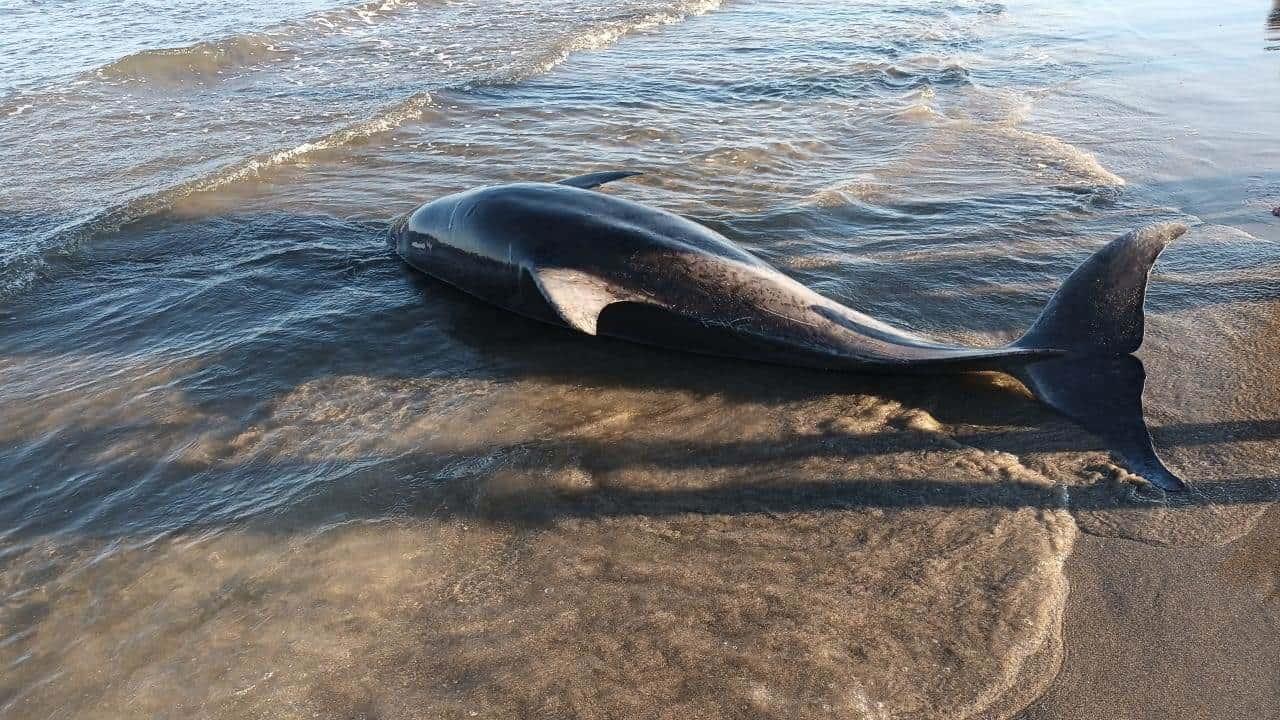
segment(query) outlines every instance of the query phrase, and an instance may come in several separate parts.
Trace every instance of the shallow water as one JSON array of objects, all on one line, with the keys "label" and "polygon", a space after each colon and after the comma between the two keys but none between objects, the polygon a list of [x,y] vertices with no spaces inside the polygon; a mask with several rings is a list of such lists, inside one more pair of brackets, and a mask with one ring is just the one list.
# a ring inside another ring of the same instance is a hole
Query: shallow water
[{"label": "shallow water", "polygon": [[[312,2],[222,7],[6,3],[0,49],[0,374],[0,714],[16,717],[619,716],[1009,717],[1045,689],[1062,657],[1063,564],[1079,531],[1163,544],[1221,545],[1243,535],[1275,497],[1280,445],[1277,333],[1280,77],[1273,16],[1252,4],[910,2],[905,4],[687,0],[386,2],[344,6]],[[561,332],[485,307],[402,266],[383,244],[388,220],[427,199],[475,184],[564,176],[616,166],[647,173],[608,190],[698,218],[824,293],[911,329],[973,344],[997,344],[1023,330],[1064,275],[1106,239],[1143,224],[1177,219],[1193,229],[1159,260],[1148,301],[1146,414],[1164,459],[1199,492],[1168,499],[1122,470],[1092,436],[1039,406],[1006,377],[860,378],[691,357]]]}]

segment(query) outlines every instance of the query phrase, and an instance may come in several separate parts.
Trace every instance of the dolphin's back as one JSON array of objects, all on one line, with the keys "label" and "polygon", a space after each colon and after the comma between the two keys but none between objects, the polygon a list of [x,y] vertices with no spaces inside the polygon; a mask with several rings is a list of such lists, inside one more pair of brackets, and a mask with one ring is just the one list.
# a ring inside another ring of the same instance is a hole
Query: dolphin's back
[{"label": "dolphin's back", "polygon": [[[476,189],[447,199],[447,224],[433,231],[444,246],[501,270],[485,269],[450,281],[494,303],[538,319],[559,323],[589,334],[605,334],[684,350],[842,369],[913,371],[998,368],[1010,363],[1079,352],[1125,352],[1142,339],[1142,296],[1148,271],[1162,246],[1183,229],[1163,226],[1125,235],[1101,250],[1066,281],[1033,328],[1018,341],[1003,347],[973,348],[936,341],[885,323],[813,291],[713,230],[675,214],[622,198],[575,186],[549,183],[517,183]],[[504,283],[484,284],[487,276],[505,272]],[[611,321],[601,326],[600,319],[610,309]]]},{"label": "dolphin's back", "polygon": [[518,238],[524,251],[545,260],[559,258],[565,261],[603,251],[615,253],[665,249],[669,251],[699,253],[767,269],[768,264],[722,235],[700,224],[674,213],[616,196],[555,183],[517,183],[483,188],[463,194],[459,205],[460,221],[468,221],[483,233],[497,233]]},{"label": "dolphin's back", "polygon": [[[992,361],[1052,354],[1033,348],[974,349],[940,343],[884,323],[813,291],[713,230],[678,215],[612,195],[549,183],[520,183],[479,189],[460,195],[451,226],[454,243],[472,248],[492,244],[481,252],[491,256],[504,255],[517,264],[552,310],[497,303],[540,319],[551,317],[588,334],[604,334],[656,345],[749,359],[843,369],[921,370],[934,365],[988,366]],[[611,323],[598,322],[607,309]]]}]

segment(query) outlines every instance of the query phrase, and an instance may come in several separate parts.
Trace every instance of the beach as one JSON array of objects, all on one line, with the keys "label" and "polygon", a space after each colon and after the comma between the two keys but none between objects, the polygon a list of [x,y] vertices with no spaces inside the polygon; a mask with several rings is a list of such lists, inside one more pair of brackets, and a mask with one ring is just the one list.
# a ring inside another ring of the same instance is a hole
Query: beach
[{"label": "beach", "polygon": [[1226,547],[1177,550],[1091,538],[1079,540],[1066,569],[1072,588],[1066,611],[1065,636],[1070,652],[1058,677],[1047,693],[1019,716],[1027,720],[1116,716],[1132,718],[1197,717],[1201,718],[1272,717],[1280,704],[1276,657],[1271,641],[1277,627],[1277,568],[1273,540],[1277,531],[1277,513],[1271,509],[1248,536]]},{"label": "beach", "polygon": [[[1280,496],[1280,217],[1280,20],[1258,3],[949,2],[853,3],[759,0],[379,0],[368,2],[42,4],[0,1],[0,343],[0,718],[396,718],[897,718],[1274,717],[1280,704],[1278,500]],[[999,346],[1020,336],[1070,271],[1113,237],[1156,222],[1189,226],[1156,262],[1146,299],[1144,415],[1160,457],[1193,491],[1164,494],[1130,471],[1096,436],[1047,408],[1009,375],[858,375],[704,357],[575,333],[496,309],[410,268],[387,247],[391,223],[424,202],[468,188],[618,169],[643,173],[601,190],[692,218],[825,296],[912,332],[968,346]]]}]

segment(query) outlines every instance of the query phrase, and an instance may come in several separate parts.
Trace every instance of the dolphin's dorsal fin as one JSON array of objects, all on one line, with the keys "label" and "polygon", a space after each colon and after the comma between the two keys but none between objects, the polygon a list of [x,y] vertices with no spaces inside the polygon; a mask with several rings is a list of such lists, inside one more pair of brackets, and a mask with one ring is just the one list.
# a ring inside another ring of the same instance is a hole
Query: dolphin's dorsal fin
[{"label": "dolphin's dorsal fin", "polygon": [[530,274],[543,296],[566,324],[588,335],[597,335],[597,319],[606,306],[616,303],[641,299],[638,295],[616,286],[601,278],[582,271],[566,268],[537,268],[530,270]]},{"label": "dolphin's dorsal fin", "polygon": [[584,189],[591,189],[612,181],[643,174],[635,171],[604,171],[576,176],[560,180],[556,183]]}]

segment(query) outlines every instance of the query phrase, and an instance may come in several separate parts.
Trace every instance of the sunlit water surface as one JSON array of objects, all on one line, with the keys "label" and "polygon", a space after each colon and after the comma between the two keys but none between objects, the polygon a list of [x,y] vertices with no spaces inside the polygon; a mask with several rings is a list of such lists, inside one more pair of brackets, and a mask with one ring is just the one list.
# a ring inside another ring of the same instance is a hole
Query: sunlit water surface
[{"label": "sunlit water surface", "polygon": [[[1256,3],[955,2],[853,3],[765,0],[581,0],[324,3],[0,3],[0,479],[0,715],[15,717],[1008,717],[1043,691],[1062,659],[1063,562],[1080,530],[1160,544],[1221,544],[1241,536],[1277,493],[1280,251],[1280,52],[1280,24]],[[825,294],[917,331],[975,344],[997,344],[1024,329],[1066,273],[1108,238],[1143,224],[1176,219],[1193,227],[1159,262],[1149,297],[1147,415],[1162,454],[1199,492],[1170,500],[1121,470],[1090,435],[1040,407],[1006,377],[858,378],[699,358],[573,335],[491,309],[406,269],[384,247],[387,220],[429,198],[482,183],[556,178],[611,167],[646,172],[611,191],[700,219]]]}]

